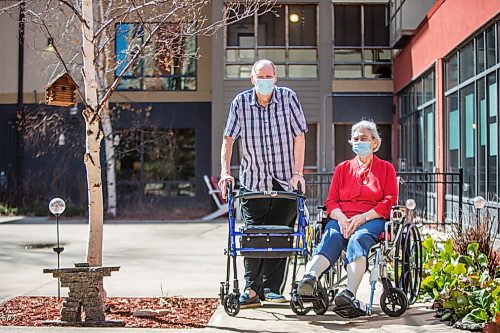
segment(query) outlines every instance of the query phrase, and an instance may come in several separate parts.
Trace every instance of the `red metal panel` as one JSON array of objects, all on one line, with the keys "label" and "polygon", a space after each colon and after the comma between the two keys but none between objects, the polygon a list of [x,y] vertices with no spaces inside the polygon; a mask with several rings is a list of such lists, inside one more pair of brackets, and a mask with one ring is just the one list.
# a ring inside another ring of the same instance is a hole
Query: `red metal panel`
[{"label": "red metal panel", "polygon": [[423,22],[419,25],[407,46],[393,59],[393,72],[394,92],[396,93],[409,83],[413,78],[417,77],[437,60],[445,56],[464,41],[500,12],[500,0],[481,0],[479,5],[477,1],[469,0],[444,0],[436,3],[430,10]]}]

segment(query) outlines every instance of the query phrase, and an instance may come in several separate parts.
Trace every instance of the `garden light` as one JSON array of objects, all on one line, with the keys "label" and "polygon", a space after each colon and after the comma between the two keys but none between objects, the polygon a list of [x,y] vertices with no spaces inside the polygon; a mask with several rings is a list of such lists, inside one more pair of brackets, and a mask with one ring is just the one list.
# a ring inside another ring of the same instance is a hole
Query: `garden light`
[{"label": "garden light", "polygon": [[[64,212],[66,207],[65,202],[63,199],[59,198],[53,198],[49,203],[49,209],[52,214],[56,216],[56,222],[57,242],[57,246],[53,248],[53,251],[57,253],[57,267],[59,270],[60,266],[60,254],[64,251],[64,247],[60,247],[59,234],[59,224],[58,220],[60,215]],[[60,282],[58,278],[58,298],[60,298]]]},{"label": "garden light", "polygon": [[481,209],[484,208],[485,204],[486,201],[485,201],[484,197],[480,196],[476,196],[473,200],[474,207],[477,209]]},{"label": "garden light", "polygon": [[407,199],[405,203],[406,208],[410,210],[414,210],[416,208],[416,204],[415,200],[411,199]]}]

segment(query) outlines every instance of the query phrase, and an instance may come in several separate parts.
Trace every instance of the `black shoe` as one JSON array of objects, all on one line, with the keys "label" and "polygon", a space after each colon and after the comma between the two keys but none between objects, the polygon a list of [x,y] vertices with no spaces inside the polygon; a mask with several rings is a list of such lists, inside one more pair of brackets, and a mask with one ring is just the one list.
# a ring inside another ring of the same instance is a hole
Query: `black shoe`
[{"label": "black shoe", "polygon": [[309,274],[306,274],[298,284],[298,286],[297,291],[300,296],[313,296],[316,294],[317,284],[317,277],[313,275]]},{"label": "black shoe", "polygon": [[356,318],[367,314],[366,310],[364,305],[363,305],[357,300],[352,292],[346,289],[341,292],[337,294],[334,300],[335,303],[334,312],[345,318]]}]

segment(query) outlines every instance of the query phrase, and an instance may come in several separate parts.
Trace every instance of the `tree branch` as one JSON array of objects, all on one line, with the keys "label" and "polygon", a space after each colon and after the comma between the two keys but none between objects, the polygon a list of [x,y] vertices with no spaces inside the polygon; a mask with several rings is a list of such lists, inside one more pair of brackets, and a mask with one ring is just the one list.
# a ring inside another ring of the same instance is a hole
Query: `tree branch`
[{"label": "tree branch", "polygon": [[73,11],[80,21],[81,23],[85,24],[88,29],[89,27],[87,22],[78,9],[76,9],[74,5],[68,1],[64,0],[57,0],[60,2],[64,4]]},{"label": "tree branch", "polygon": [[16,3],[6,7],[0,8],[0,15],[1,15],[9,11],[10,10],[15,8],[21,5],[24,1],[20,1]]}]

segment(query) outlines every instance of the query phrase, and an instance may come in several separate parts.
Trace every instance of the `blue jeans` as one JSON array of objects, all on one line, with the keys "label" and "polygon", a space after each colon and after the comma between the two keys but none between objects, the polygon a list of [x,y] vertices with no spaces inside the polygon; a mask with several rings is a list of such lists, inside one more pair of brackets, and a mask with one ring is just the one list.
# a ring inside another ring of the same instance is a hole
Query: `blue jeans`
[{"label": "blue jeans", "polygon": [[356,229],[349,239],[345,239],[340,231],[340,228],[337,220],[331,219],[326,225],[322,239],[320,243],[314,252],[314,255],[320,254],[324,256],[330,261],[330,266],[337,262],[341,254],[342,250],[346,249],[346,258],[345,263],[346,265],[354,261],[359,257],[368,257],[369,250],[378,240],[381,233],[384,232],[385,220],[381,219],[374,219],[365,223]]}]

